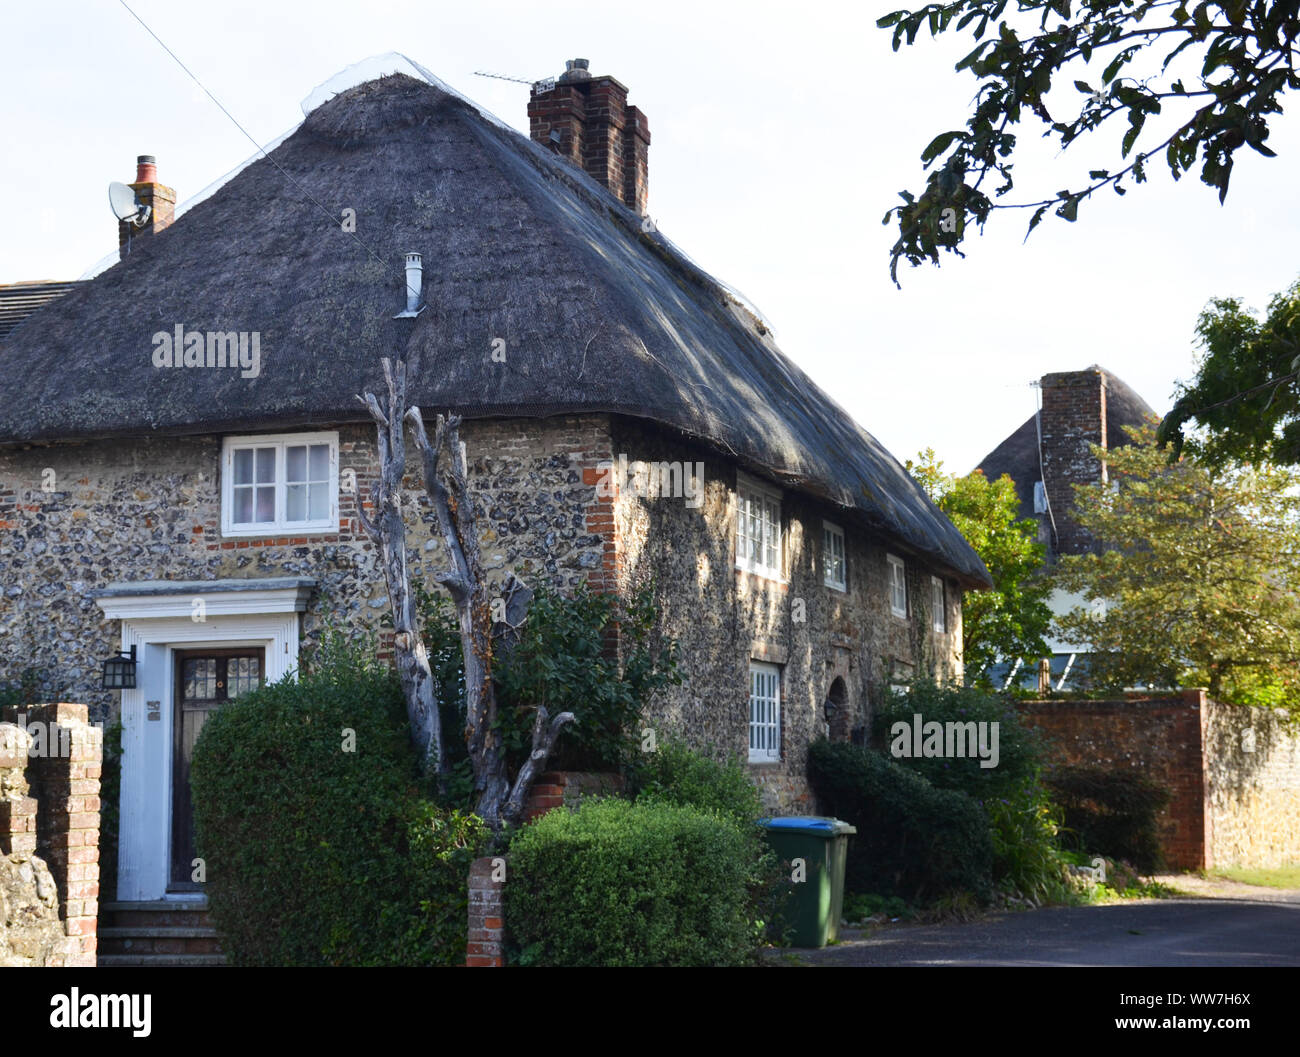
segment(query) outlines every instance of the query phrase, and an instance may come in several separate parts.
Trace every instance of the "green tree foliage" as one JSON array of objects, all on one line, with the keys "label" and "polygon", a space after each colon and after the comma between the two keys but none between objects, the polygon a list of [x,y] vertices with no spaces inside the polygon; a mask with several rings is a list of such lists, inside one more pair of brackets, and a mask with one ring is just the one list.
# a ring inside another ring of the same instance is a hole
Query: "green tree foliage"
[{"label": "green tree foliage", "polygon": [[998,657],[1042,657],[1049,651],[1043,639],[1050,625],[1051,612],[1045,601],[1051,587],[1040,575],[1046,551],[1035,539],[1035,528],[1030,521],[1018,521],[1019,502],[1012,479],[1006,475],[991,483],[979,470],[962,478],[945,473],[932,448],[905,465],[931,498],[952,521],[986,565],[993,581],[992,589],[966,592],[963,603],[963,647],[966,672],[976,681]]},{"label": "green tree foliage", "polygon": [[[656,609],[651,585],[625,599],[592,591],[584,584],[568,595],[543,584],[532,601],[516,647],[493,664],[499,710],[498,730],[510,754],[511,766],[516,768],[530,749],[534,709],[543,704],[551,714],[572,711],[577,720],[564,729],[550,764],[554,769],[597,770],[621,769],[638,747],[636,721],[653,695],[664,687],[681,683],[675,641],[662,641],[655,633]],[[462,730],[465,716],[462,655],[454,611],[446,597],[416,587],[422,634],[439,690],[445,730]],[[469,789],[469,763],[459,739],[447,738],[451,796]],[[619,651],[611,648],[615,631],[619,638]]]},{"label": "green tree foliage", "polygon": [[[876,24],[893,31],[893,48],[913,43],[924,27],[932,35],[969,29],[978,45],[955,66],[974,75],[979,84],[965,128],[939,133],[920,155],[930,172],[922,193],[901,192],[904,203],[885,214],[897,220],[899,234],[891,254],[891,275],[896,279],[899,260],[939,262],[939,250],[958,253],[969,224],[983,226],[993,209],[1031,209],[1030,232],[1050,209],[1067,222],[1076,220],[1080,203],[1108,187],[1124,195],[1123,181],[1145,182],[1147,163],[1162,160],[1176,179],[1200,165],[1200,179],[1226,197],[1236,151],[1244,145],[1268,157],[1269,115],[1281,113],[1283,92],[1300,86],[1295,64],[1295,41],[1300,32],[1300,8],[1290,0],[959,0],[889,13]],[[1044,200],[1014,203],[998,201],[1012,191],[1018,125],[1036,120],[1063,150],[1095,130],[1127,121],[1118,157],[1090,167],[1087,179]]]},{"label": "green tree foliage", "polygon": [[[1196,328],[1201,352],[1194,381],[1181,386],[1173,409],[1160,426],[1158,441],[1171,444],[1174,458],[1180,454],[1186,439],[1188,450],[1203,459],[1220,464],[1235,459],[1252,462],[1263,460],[1300,464],[1300,316],[1300,281],[1273,298],[1263,321],[1234,299],[1216,299],[1201,315]],[[1185,439],[1184,427],[1193,419],[1202,429]]]},{"label": "green tree foliage", "polygon": [[1001,889],[1026,898],[1060,900],[1069,896],[1058,838],[1058,814],[1040,780],[1044,742],[1036,729],[1023,723],[1009,697],[970,686],[941,686],[918,680],[903,694],[883,695],[872,721],[876,744],[893,749],[896,723],[906,724],[908,744],[914,715],[921,714],[923,722],[987,724],[998,729],[998,759],[995,767],[983,767],[977,754],[956,758],[906,756],[892,757],[894,764],[917,773],[936,788],[962,793],[982,807],[993,849],[992,880]]},{"label": "green tree foliage", "polygon": [[972,686],[941,686],[920,679],[909,686],[906,693],[882,695],[873,715],[874,742],[888,749],[895,739],[895,725],[901,723],[907,728],[906,743],[910,745],[913,716],[918,713],[927,721],[996,725],[999,731],[997,766],[985,767],[976,753],[973,733],[967,757],[959,758],[903,756],[895,761],[925,777],[934,786],[964,793],[980,803],[1010,796],[1015,791],[1034,783],[1038,776],[1041,748],[1038,731],[1021,723],[1009,698]]},{"label": "green tree foliage", "polygon": [[[1075,518],[1107,549],[1104,553],[1062,557],[1055,578],[1064,590],[1081,592],[1088,603],[1057,620],[1064,637],[1091,645],[1093,682],[1112,689],[1135,685],[1206,686],[1214,697],[1233,703],[1278,706],[1294,702],[1300,689],[1300,535],[1297,473],[1275,465],[1207,464],[1186,456],[1173,464],[1155,443],[1153,427],[1127,428],[1134,444],[1094,455],[1106,457],[1111,483],[1076,487]],[[1105,599],[1105,611],[1094,612],[1090,603]]]}]

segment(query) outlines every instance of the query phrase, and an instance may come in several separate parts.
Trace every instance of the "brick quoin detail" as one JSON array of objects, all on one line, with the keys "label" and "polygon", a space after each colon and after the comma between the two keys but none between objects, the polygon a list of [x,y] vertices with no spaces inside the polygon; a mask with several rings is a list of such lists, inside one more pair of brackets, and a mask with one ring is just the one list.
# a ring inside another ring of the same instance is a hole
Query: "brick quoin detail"
[{"label": "brick quoin detail", "polygon": [[[586,582],[593,590],[604,593],[617,593],[624,584],[626,573],[625,554],[616,519],[617,485],[613,471],[608,467],[613,458],[609,452],[585,453],[580,464],[583,484],[594,487],[592,498],[584,510],[584,529],[591,535],[603,537],[603,553],[600,567],[589,572]],[[609,481],[602,487],[608,475]]]}]

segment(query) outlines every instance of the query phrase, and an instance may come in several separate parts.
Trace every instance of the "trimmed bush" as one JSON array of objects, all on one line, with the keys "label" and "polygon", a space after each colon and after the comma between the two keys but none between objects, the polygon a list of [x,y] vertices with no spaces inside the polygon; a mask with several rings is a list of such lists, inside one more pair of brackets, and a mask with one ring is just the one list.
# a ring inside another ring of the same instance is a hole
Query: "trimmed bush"
[{"label": "trimmed bush", "polygon": [[668,742],[643,758],[635,777],[638,800],[657,801],[712,811],[734,820],[744,827],[749,827],[763,814],[761,797],[742,764],[733,757],[720,763],[677,742]]},{"label": "trimmed bush", "polygon": [[993,851],[986,814],[965,794],[932,786],[925,778],[866,748],[823,740],[809,746],[809,777],[823,812],[854,824],[859,832],[850,840],[845,885],[852,892],[869,892],[917,903],[965,890],[983,901],[991,898]]},{"label": "trimmed bush", "polygon": [[761,944],[764,925],[754,915],[751,891],[756,876],[752,836],[720,815],[672,804],[607,800],[585,800],[576,812],[554,810],[516,834],[510,846],[509,879],[504,889],[511,963],[556,966],[681,966],[752,964]]},{"label": "trimmed bush", "polygon": [[1081,852],[1100,854],[1126,861],[1141,870],[1152,871],[1160,867],[1162,859],[1157,826],[1157,815],[1169,802],[1169,792],[1134,771],[1087,767],[1062,767],[1049,772],[1043,779],[1064,811],[1064,828],[1073,835],[1072,840]]},{"label": "trimmed bush", "polygon": [[[206,723],[194,751],[192,778],[199,851],[206,861],[210,910],[229,960],[236,965],[335,965],[462,964],[465,956],[468,863],[483,842],[482,824],[474,817],[440,811],[422,795],[401,693],[394,675],[335,645],[340,651],[299,679],[264,686],[222,706]],[[344,739],[348,730],[355,733],[355,750],[348,752]]]}]

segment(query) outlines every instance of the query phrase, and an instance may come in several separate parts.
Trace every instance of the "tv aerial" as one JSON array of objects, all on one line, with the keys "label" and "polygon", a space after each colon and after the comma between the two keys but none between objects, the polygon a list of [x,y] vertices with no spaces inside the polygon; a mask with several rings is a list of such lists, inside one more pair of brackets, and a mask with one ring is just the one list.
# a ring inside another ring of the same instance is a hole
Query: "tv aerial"
[{"label": "tv aerial", "polygon": [[475,75],[530,85],[539,95],[551,91],[556,86],[556,77],[550,77],[534,80],[523,79],[484,71],[474,71]]}]

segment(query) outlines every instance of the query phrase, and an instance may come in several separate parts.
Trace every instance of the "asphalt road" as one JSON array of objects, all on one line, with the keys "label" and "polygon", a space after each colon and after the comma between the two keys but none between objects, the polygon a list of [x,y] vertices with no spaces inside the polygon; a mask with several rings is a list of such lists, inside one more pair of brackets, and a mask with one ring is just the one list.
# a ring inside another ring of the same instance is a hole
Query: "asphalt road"
[{"label": "asphalt road", "polygon": [[1248,897],[1151,900],[1112,905],[994,913],[974,922],[933,925],[887,925],[862,931],[841,930],[840,944],[820,950],[791,951],[806,965],[880,966],[1300,966],[1300,892],[1259,889]]}]

